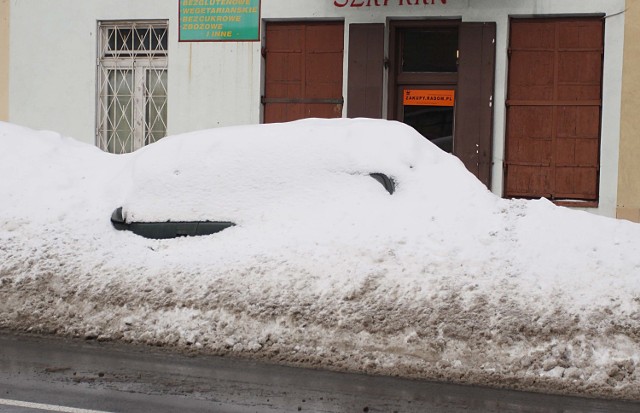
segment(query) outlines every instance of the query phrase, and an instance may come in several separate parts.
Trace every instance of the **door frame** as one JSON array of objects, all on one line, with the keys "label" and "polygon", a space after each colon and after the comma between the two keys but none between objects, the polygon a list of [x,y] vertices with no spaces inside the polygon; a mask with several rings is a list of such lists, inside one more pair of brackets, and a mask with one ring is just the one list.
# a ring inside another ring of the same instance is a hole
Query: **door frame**
[{"label": "door frame", "polygon": [[399,29],[412,28],[428,28],[459,27],[462,20],[454,19],[449,20],[389,20],[389,69],[387,93],[388,98],[387,113],[387,119],[399,120],[400,109],[398,105],[400,96],[397,96],[399,87],[412,85],[418,87],[425,86],[447,86],[456,87],[458,79],[458,73],[400,73],[399,70],[402,50],[398,42],[399,38],[398,33]]},{"label": "door frame", "polygon": [[[495,84],[495,46],[496,22],[463,22],[457,18],[448,20],[389,20],[389,53],[390,61],[388,82],[387,119],[401,120],[402,114],[400,88],[412,86],[419,88],[424,87],[450,89],[455,90],[453,137],[453,152],[478,179],[490,189],[492,177],[493,153],[493,99]],[[458,67],[456,72],[399,73],[402,53],[399,35],[399,31],[406,28],[458,28]]]}]

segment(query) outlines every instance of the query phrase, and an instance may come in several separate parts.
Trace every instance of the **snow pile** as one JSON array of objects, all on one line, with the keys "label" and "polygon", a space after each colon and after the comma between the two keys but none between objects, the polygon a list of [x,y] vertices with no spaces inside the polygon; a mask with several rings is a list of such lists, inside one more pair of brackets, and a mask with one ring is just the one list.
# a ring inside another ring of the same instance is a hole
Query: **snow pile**
[{"label": "snow pile", "polygon": [[[442,152],[407,126],[391,121],[314,119],[282,124],[222,128],[166,138],[133,154],[114,156],[50,132],[37,132],[7,124],[0,125],[0,328],[152,344],[219,354],[230,354],[309,366],[519,388],[640,399],[640,253],[640,225],[556,207],[547,201],[503,200],[488,192],[456,158]],[[128,221],[213,220],[236,222],[236,226],[209,236],[154,241],[113,229],[109,219],[113,210],[121,205]],[[369,173],[385,173],[396,181],[396,192],[391,195]]]}]

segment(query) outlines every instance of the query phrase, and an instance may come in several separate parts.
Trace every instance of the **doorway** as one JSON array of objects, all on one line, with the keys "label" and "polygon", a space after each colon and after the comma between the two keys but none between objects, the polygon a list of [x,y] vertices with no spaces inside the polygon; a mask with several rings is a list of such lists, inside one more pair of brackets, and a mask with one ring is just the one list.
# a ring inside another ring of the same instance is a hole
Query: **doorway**
[{"label": "doorway", "polygon": [[455,97],[455,90],[451,88],[435,89],[439,86],[429,86],[425,88],[411,85],[402,88],[401,94],[402,98],[400,118],[405,123],[411,126],[419,132],[427,139],[446,152],[453,153],[453,144]]},{"label": "doorway", "polygon": [[459,157],[468,169],[478,177],[488,188],[491,184],[493,95],[495,58],[495,23],[465,23],[455,20],[443,21],[391,21],[389,27],[389,54],[390,58],[388,99],[388,118],[398,120],[412,126],[426,138],[443,150]]}]

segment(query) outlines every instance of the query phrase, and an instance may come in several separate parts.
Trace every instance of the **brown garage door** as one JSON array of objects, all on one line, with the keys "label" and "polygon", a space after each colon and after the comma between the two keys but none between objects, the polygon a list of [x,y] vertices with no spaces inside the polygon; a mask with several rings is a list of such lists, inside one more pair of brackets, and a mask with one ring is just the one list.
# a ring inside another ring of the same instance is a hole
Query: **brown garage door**
[{"label": "brown garage door", "polygon": [[343,101],[342,94],[344,26],[342,22],[311,22],[279,23],[273,22],[266,25],[265,72],[265,94],[263,98],[265,123],[280,122],[312,117],[329,118],[341,117]]},{"label": "brown garage door", "polygon": [[599,18],[556,18],[552,19],[515,19],[511,21],[510,34],[505,175],[505,197],[544,197],[561,202],[575,200],[597,202],[598,195],[602,65],[603,53],[603,20]]}]

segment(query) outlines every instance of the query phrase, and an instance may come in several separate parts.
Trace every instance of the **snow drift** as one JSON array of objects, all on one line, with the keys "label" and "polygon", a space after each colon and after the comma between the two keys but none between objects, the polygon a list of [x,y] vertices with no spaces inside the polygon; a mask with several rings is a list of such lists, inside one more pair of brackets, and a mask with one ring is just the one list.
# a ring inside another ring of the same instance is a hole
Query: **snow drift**
[{"label": "snow drift", "polygon": [[[222,128],[169,137],[129,155],[111,155],[51,132],[39,132],[0,122],[0,327],[16,330],[168,346],[181,350],[250,357],[297,365],[534,390],[640,399],[640,253],[640,225],[557,207],[547,201],[503,200],[491,193],[454,157],[441,151],[403,123],[375,120],[313,119],[281,124]],[[209,236],[155,241],[113,228],[109,220],[112,211],[122,205],[127,220],[229,220],[238,225]],[[385,173],[396,181],[397,189],[392,196],[368,174]]]}]

